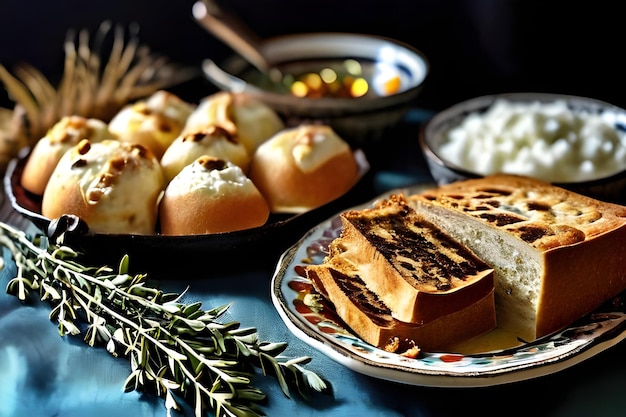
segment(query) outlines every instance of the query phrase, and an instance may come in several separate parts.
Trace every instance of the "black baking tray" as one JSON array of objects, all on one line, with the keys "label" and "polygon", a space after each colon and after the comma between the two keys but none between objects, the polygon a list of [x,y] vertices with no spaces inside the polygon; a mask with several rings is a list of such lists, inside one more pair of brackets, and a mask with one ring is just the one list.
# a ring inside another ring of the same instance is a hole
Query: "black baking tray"
[{"label": "black baking tray", "polygon": [[48,219],[41,214],[41,197],[30,193],[21,186],[21,175],[29,154],[12,159],[7,168],[4,179],[5,192],[14,210],[27,218],[45,234],[53,239],[60,234],[64,234],[63,242],[81,254],[81,259],[91,264],[116,266],[124,255],[129,255],[131,271],[164,274],[179,274],[186,279],[201,278],[210,278],[213,273],[227,271],[236,264],[237,270],[272,269],[280,256],[290,245],[318,223],[344,209],[368,200],[373,193],[371,176],[368,170],[353,188],[341,197],[318,208],[299,214],[272,214],[266,224],[260,227],[233,232],[201,235],[183,235],[177,236],[125,234],[104,234],[91,232],[86,224],[79,219],[71,218]]}]

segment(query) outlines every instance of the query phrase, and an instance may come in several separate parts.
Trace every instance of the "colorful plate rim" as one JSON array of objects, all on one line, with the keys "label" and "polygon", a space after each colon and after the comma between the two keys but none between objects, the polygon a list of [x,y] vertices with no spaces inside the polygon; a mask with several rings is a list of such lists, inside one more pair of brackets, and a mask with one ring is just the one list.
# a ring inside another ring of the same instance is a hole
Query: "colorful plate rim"
[{"label": "colorful plate rim", "polygon": [[[615,345],[626,338],[626,310],[610,302],[558,333],[531,343],[508,349],[467,355],[443,352],[424,352],[417,358],[410,358],[373,347],[334,323],[322,320],[312,312],[302,313],[294,303],[299,293],[288,285],[299,280],[307,280],[296,271],[306,264],[322,262],[324,246],[340,233],[341,227],[338,213],[308,231],[302,238],[282,254],[272,277],[271,288],[272,301],[281,318],[292,333],[307,344],[339,363],[354,371],[381,379],[421,386],[438,387],[481,387],[498,385],[531,379],[561,371],[592,357]],[[358,209],[370,206],[375,201],[395,193],[415,193],[435,186],[431,183],[423,183],[411,187],[393,190],[378,197],[371,202],[352,208]]]}]

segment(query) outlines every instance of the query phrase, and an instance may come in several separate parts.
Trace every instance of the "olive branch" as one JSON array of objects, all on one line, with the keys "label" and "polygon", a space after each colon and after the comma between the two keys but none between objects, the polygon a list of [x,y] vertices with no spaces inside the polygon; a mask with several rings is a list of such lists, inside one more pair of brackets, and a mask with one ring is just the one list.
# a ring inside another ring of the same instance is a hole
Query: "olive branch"
[{"label": "olive branch", "polygon": [[128,274],[129,256],[123,257],[117,270],[108,266],[96,267],[82,265],[78,262],[79,254],[69,247],[62,244],[62,238],[52,245],[46,236],[38,235],[32,237],[0,221],[0,244],[10,251],[17,267],[17,275],[7,283],[6,292],[24,302],[36,296],[51,305],[50,319],[57,322],[60,336],[84,334],[84,341],[90,346],[104,346],[111,355],[130,359],[131,371],[123,386],[126,393],[134,390],[154,394],[164,399],[168,417],[172,410],[181,410],[178,400],[182,398],[193,405],[196,417],[212,410],[216,416],[252,417],[264,415],[260,407],[267,395],[251,384],[256,368],[265,376],[271,375],[276,378],[285,396],[289,398],[293,389],[307,401],[313,392],[330,394],[332,390],[328,382],[303,366],[310,362],[310,357],[289,358],[281,356],[288,344],[261,341],[255,328],[242,326],[236,321],[220,321],[230,304],[204,311],[200,302],[186,304],[180,301],[185,294],[168,293],[147,286],[147,274]]}]

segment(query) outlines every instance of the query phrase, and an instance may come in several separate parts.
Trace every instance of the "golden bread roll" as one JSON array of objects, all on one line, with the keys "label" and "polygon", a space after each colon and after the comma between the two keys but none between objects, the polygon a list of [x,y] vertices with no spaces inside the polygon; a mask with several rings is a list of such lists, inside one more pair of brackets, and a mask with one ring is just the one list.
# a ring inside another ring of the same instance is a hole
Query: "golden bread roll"
[{"label": "golden bread roll", "polygon": [[45,136],[37,142],[27,160],[21,178],[21,185],[28,191],[37,195],[43,195],[45,188],[54,169],[64,153],[83,139],[87,139],[91,142],[97,142],[114,137],[109,130],[106,123],[98,119],[84,117],[76,115],[64,117],[52,126]]},{"label": "golden bread roll", "polygon": [[119,140],[142,145],[150,149],[159,159],[167,148],[182,131],[187,119],[195,107],[171,93],[161,90],[153,94],[145,100],[141,100],[123,107],[112,119],[109,123],[109,129]]},{"label": "golden bread roll", "polygon": [[236,165],[240,166],[245,173],[247,172],[249,163],[251,158],[245,147],[232,136],[229,132],[218,126],[212,125],[202,130],[181,135],[169,146],[161,158],[161,162],[167,182],[171,181],[184,167],[192,163],[200,156],[207,155],[232,162]]},{"label": "golden bread roll", "polygon": [[227,92],[219,92],[203,99],[189,117],[184,128],[184,133],[195,132],[212,125],[220,126],[245,146],[251,156],[258,146],[276,133],[284,128],[284,124],[280,118],[274,110],[259,100],[243,94]]},{"label": "golden bread roll", "polygon": [[52,220],[64,214],[73,214],[84,220],[92,231],[98,233],[155,234],[158,211],[158,201],[164,187],[164,179],[161,166],[152,152],[143,146],[114,140],[107,140],[95,143],[84,140],[64,154],[54,170],[43,195],[42,206],[42,214]]},{"label": "golden bread roll", "polygon": [[269,204],[272,212],[303,212],[325,204],[341,196],[353,187],[359,179],[359,167],[350,146],[327,125],[303,125],[296,128],[283,130],[261,145],[254,154],[250,165],[249,176],[265,197]]},{"label": "golden bread roll", "polygon": [[269,209],[265,200],[253,183],[246,177],[240,167],[230,162],[209,156],[202,156],[186,167],[168,184],[160,204],[160,221],[161,233],[165,235],[188,235],[227,232],[252,228],[264,225],[269,217]]}]

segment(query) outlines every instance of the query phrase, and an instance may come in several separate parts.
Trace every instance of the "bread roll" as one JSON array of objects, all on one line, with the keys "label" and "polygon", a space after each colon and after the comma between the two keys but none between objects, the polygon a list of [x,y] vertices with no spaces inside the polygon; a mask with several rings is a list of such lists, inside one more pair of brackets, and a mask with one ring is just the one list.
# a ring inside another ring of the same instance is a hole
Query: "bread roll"
[{"label": "bread roll", "polygon": [[626,289],[626,207],[599,201],[531,178],[509,175],[494,175],[478,179],[462,181],[436,188],[410,198],[410,203],[428,219],[468,247],[495,270],[496,284],[496,301],[498,325],[517,334],[522,340],[531,341],[564,328]]},{"label": "bread roll", "polygon": [[42,206],[42,214],[52,220],[64,214],[73,214],[83,219],[93,233],[155,234],[158,209],[158,200],[164,188],[164,180],[161,166],[152,152],[143,146],[114,140],[106,140],[96,143],[84,140],[64,154],[54,170],[43,195]]},{"label": "bread roll", "polygon": [[74,115],[64,117],[52,126],[45,136],[38,141],[34,147],[25,164],[21,179],[21,185],[28,191],[37,195],[43,195],[45,188],[54,169],[64,153],[83,139],[87,139],[92,143],[114,138],[113,134],[109,131],[106,123],[97,119]]},{"label": "bread roll", "polygon": [[186,166],[192,163],[201,156],[206,155],[229,161],[240,167],[246,174],[251,157],[245,147],[232,136],[229,132],[218,126],[212,125],[202,130],[181,135],[168,147],[161,159],[161,164],[168,182]]},{"label": "bread roll", "polygon": [[109,123],[109,129],[119,140],[142,145],[151,150],[159,159],[163,154],[168,146],[179,136],[189,116],[195,107],[184,101],[174,94],[161,90],[154,93],[148,98],[123,107],[112,119]]},{"label": "bread roll", "polygon": [[184,168],[167,186],[160,207],[160,221],[161,233],[165,235],[190,235],[229,232],[257,227],[265,224],[269,216],[269,209],[266,201],[254,185],[244,174],[240,167],[230,162],[209,156],[201,156],[194,162]]},{"label": "bread roll", "polygon": [[184,128],[184,133],[192,133],[213,125],[220,126],[231,134],[235,139],[243,144],[251,156],[258,146],[276,133],[284,128],[284,124],[275,111],[260,101],[245,94],[226,92],[219,92],[205,98],[200,102],[198,106],[189,117]]},{"label": "bread roll", "polygon": [[296,128],[286,129],[275,135],[259,147],[253,156],[250,167],[249,176],[268,201],[272,212],[303,212],[325,204],[341,196],[353,187],[359,179],[359,167],[350,146],[327,125],[303,125]]}]

